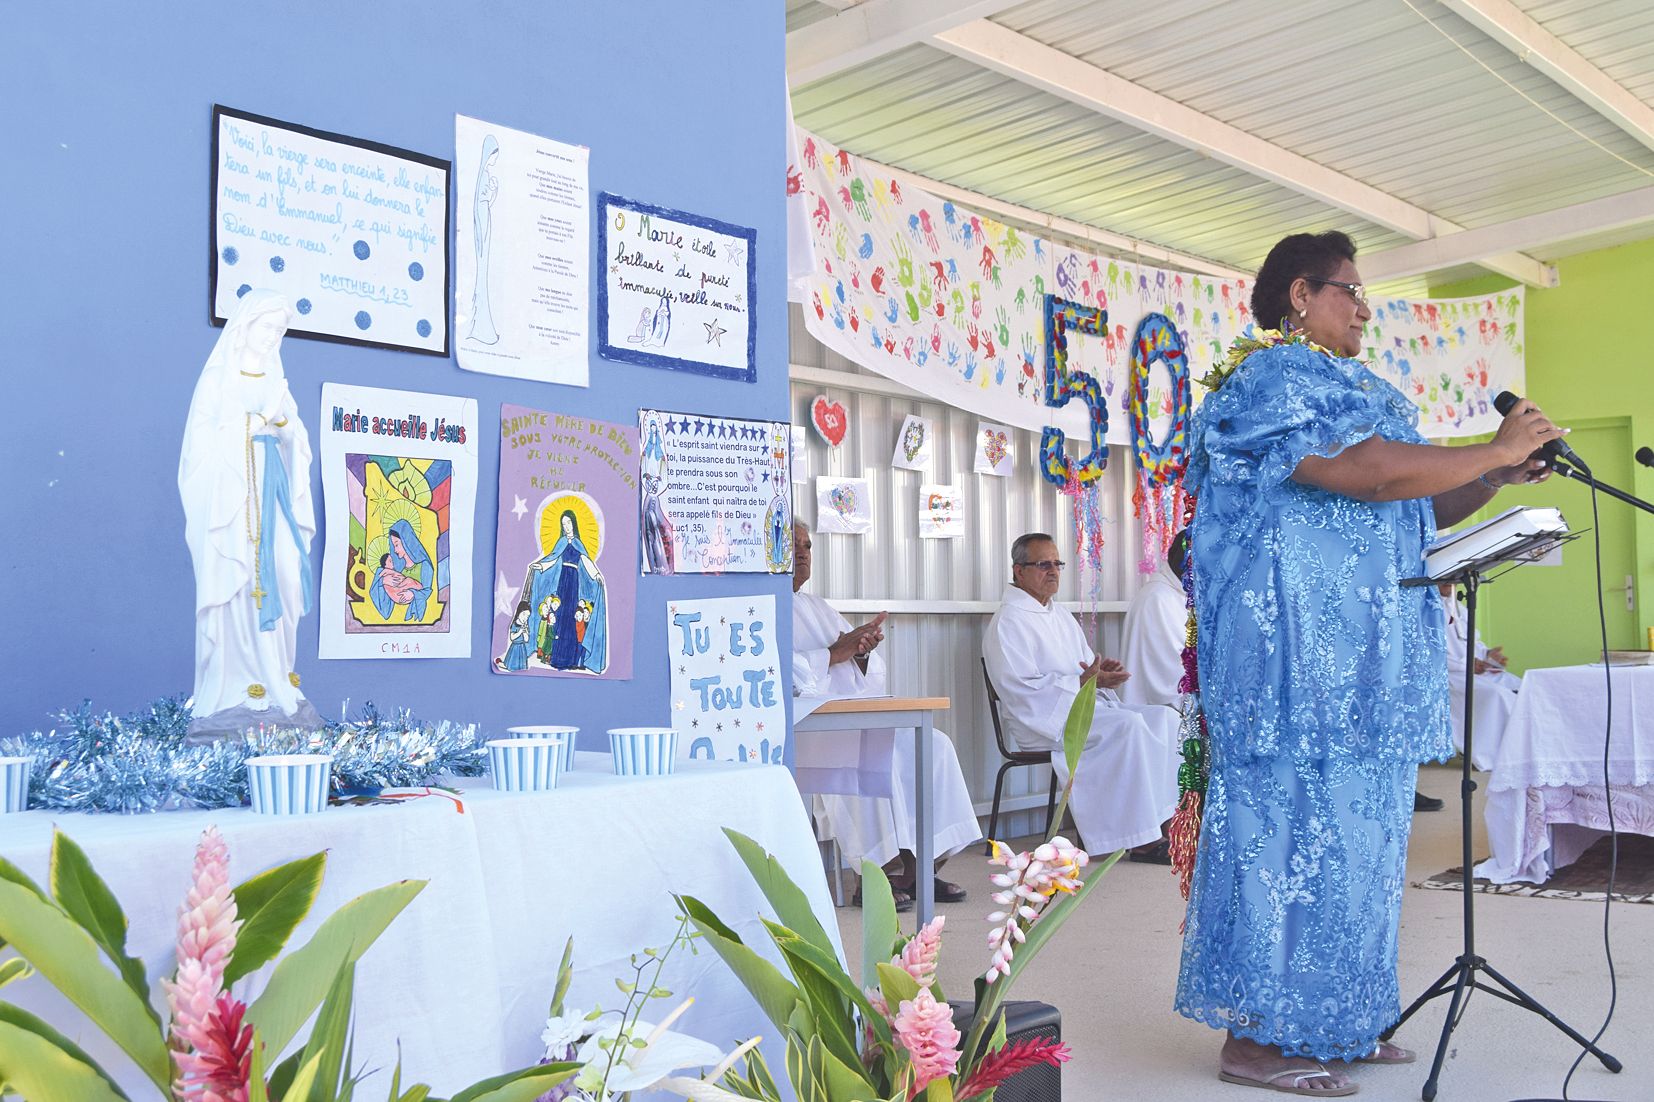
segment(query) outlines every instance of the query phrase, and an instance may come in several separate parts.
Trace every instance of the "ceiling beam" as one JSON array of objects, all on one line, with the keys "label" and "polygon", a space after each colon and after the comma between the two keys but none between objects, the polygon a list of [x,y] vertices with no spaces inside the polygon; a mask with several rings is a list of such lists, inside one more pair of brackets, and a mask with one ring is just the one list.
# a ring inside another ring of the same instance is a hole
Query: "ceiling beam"
[{"label": "ceiling beam", "polygon": [[786,37],[788,85],[797,88],[928,39],[932,35],[974,20],[985,19],[1025,0],[869,0],[842,8],[837,14],[789,32]]},{"label": "ceiling beam", "polygon": [[1531,249],[1643,223],[1654,222],[1654,186],[1632,191],[1471,230],[1466,230],[1365,255],[1359,261],[1363,278],[1373,284],[1419,275],[1468,263],[1484,263],[1488,254]]},{"label": "ceiling beam", "polygon": [[1444,6],[1552,80],[1649,149],[1654,149],[1654,109],[1558,38],[1508,0],[1439,0]]},{"label": "ceiling beam", "polygon": [[[1413,238],[1426,239],[1462,230],[1461,226],[1359,180],[1318,163],[984,18],[932,35],[931,44],[964,59],[1091,110],[1116,119]],[[1557,285],[1555,268],[1525,255],[1508,252],[1480,257],[1477,263],[1527,284],[1544,287]]]}]

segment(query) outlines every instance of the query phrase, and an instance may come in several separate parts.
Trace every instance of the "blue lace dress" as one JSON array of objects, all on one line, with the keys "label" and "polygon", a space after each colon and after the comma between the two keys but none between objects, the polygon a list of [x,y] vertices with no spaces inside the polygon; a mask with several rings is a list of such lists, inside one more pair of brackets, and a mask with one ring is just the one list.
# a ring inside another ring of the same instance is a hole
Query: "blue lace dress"
[{"label": "blue lace dress", "polygon": [[1187,1017],[1299,1056],[1349,1059],[1364,1055],[1399,1015],[1396,963],[1397,932],[1417,763],[1450,755],[1442,607],[1433,587],[1403,588],[1397,583],[1420,572],[1423,548],[1435,535],[1429,499],[1368,503],[1291,481],[1292,472],[1309,455],[1330,456],[1372,435],[1418,444],[1417,411],[1400,392],[1360,364],[1290,340],[1251,353],[1194,415],[1187,485],[1199,500],[1192,528],[1201,697],[1210,736],[1211,769],[1187,919],[1175,1008]]}]

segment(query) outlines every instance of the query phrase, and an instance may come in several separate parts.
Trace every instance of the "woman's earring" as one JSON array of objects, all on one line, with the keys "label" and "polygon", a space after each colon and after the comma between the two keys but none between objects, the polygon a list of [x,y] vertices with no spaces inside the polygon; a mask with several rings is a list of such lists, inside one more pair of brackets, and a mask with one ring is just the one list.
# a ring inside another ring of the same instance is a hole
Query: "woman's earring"
[{"label": "woman's earring", "polygon": [[1307,309],[1299,309],[1299,318],[1307,318]]}]

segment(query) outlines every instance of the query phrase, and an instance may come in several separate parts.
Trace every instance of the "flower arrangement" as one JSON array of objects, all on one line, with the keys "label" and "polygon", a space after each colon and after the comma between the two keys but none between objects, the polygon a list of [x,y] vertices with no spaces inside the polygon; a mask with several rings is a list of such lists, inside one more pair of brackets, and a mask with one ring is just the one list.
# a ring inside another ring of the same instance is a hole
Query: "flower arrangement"
[{"label": "flower arrangement", "polygon": [[[682,913],[700,936],[742,980],[786,1043],[786,1076],[799,1102],[916,1102],[987,1102],[1005,1079],[1031,1066],[1066,1062],[1069,1050],[1057,1043],[1035,1039],[1008,1046],[1002,1008],[1011,986],[1121,854],[1094,864],[1084,850],[1055,834],[1029,852],[1016,853],[997,841],[993,844],[994,886],[988,965],[975,982],[975,1016],[962,1037],[937,977],[945,921],[940,916],[907,937],[901,933],[889,881],[875,864],[863,865],[863,972],[858,982],[846,972],[804,894],[757,842],[734,831],[725,832],[779,918],[764,922],[786,972],[748,946],[702,902],[690,896],[678,896]],[[760,1051],[746,1046],[739,1066],[722,1067],[704,1080],[663,1080],[656,1084],[697,1102],[781,1102],[777,1082]],[[1071,776],[1053,823],[1062,822],[1095,706],[1095,692],[1079,692],[1065,724],[1064,749]]]},{"label": "flower arrangement", "polygon": [[[425,886],[425,881],[401,881],[360,895],[322,922],[305,945],[276,959],[313,904],[324,876],[325,852],[290,862],[230,886],[228,847],[215,828],[207,828],[197,845],[190,887],[178,912],[177,968],[161,985],[166,997],[165,1018],[151,1004],[145,965],[126,951],[127,916],[82,849],[61,832],[54,833],[48,894],[12,863],[0,858],[0,939],[18,955],[0,964],[0,988],[37,972],[126,1054],[168,1102],[342,1102],[353,1097],[364,1073],[349,1067],[355,962]],[[127,1102],[128,1097],[96,1061],[52,1025],[16,1005],[0,1002],[0,1092],[35,1100],[74,1099],[78,1102]],[[554,1087],[576,1074],[576,1065],[561,1062],[537,1065],[483,1081],[455,1095],[452,1102],[513,1102]],[[235,981],[276,960],[263,993],[249,1005],[234,993]],[[420,1102],[430,1091],[421,1084],[402,1092],[399,1065],[393,1075],[388,1102]],[[287,1048],[314,1013],[316,1020],[303,1047],[272,1067],[268,1062]]]}]

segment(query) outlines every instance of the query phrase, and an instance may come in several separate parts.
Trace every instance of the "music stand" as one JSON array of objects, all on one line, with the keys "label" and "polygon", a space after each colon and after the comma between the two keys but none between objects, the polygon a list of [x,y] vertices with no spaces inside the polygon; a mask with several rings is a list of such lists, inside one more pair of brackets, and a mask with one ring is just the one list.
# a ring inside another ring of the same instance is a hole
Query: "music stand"
[{"label": "music stand", "polygon": [[[1423,1102],[1433,1102],[1447,1047],[1471,989],[1480,990],[1539,1015],[1593,1055],[1612,1072],[1620,1072],[1622,1065],[1505,977],[1474,950],[1474,901],[1471,806],[1476,784],[1471,775],[1475,678],[1474,646],[1478,588],[1584,533],[1565,532],[1530,535],[1455,565],[1450,572],[1434,577],[1409,578],[1400,584],[1411,587],[1452,582],[1463,586],[1467,598],[1466,634],[1467,646],[1461,788],[1462,842],[1463,950],[1441,977],[1405,1010],[1395,1024],[1381,1035],[1386,1041],[1417,1011],[1437,996],[1452,995],[1430,1072],[1422,1091]],[[1483,972],[1497,987],[1478,977]]]}]

